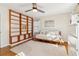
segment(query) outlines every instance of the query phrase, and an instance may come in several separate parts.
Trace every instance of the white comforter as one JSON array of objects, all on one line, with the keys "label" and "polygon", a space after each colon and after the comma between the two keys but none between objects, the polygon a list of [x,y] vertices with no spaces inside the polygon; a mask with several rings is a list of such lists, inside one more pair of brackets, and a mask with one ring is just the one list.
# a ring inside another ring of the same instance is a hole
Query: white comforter
[{"label": "white comforter", "polygon": [[36,38],[47,40],[59,40],[59,35],[48,35],[42,34],[38,34],[37,33]]}]

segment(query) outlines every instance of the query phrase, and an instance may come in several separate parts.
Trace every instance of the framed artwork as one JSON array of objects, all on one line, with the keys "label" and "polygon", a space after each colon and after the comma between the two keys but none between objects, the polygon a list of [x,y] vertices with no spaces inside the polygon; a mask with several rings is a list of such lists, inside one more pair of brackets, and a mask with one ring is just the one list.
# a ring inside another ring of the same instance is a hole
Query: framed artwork
[{"label": "framed artwork", "polygon": [[44,25],[46,26],[44,27],[55,27],[55,23],[54,20],[46,20]]}]

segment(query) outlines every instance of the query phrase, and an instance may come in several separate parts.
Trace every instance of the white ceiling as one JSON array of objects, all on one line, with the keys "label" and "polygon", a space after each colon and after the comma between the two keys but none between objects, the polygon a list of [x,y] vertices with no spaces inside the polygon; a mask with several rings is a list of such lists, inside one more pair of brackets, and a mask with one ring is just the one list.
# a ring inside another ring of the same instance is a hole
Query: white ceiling
[{"label": "white ceiling", "polygon": [[39,12],[35,13],[31,11],[27,12],[24,11],[28,10],[32,8],[32,4],[30,3],[10,3],[8,4],[0,4],[7,7],[11,6],[11,8],[21,12],[27,15],[32,16],[39,18],[44,16],[51,15],[51,14],[54,15],[63,13],[67,13],[72,12],[72,11],[74,8],[76,4],[74,3],[37,3],[39,9],[46,11],[44,12],[46,13],[41,13]]}]

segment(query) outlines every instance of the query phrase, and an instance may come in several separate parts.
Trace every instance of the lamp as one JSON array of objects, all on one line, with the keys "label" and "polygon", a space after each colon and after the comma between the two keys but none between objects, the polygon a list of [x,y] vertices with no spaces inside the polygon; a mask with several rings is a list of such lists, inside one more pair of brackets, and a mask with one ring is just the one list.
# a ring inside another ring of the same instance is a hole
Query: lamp
[{"label": "lamp", "polygon": [[37,10],[35,9],[33,9],[33,12],[37,12]]}]

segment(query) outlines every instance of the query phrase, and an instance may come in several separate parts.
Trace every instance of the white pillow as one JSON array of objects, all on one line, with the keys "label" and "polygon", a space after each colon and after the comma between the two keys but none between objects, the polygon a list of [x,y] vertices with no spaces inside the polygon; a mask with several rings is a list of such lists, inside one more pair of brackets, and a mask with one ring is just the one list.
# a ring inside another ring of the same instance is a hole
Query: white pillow
[{"label": "white pillow", "polygon": [[51,39],[55,39],[57,37],[55,33],[49,33],[48,32],[47,37]]},{"label": "white pillow", "polygon": [[45,35],[49,32],[45,31],[41,31],[40,34],[45,34]]}]

